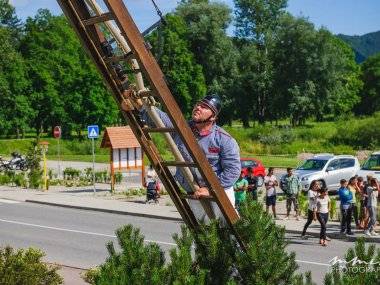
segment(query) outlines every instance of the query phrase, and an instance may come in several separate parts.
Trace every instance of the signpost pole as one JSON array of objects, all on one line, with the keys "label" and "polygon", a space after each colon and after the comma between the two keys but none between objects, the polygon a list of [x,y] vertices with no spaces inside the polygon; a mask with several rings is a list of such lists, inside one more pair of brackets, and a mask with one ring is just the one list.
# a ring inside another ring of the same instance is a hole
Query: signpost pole
[{"label": "signpost pole", "polygon": [[93,187],[94,195],[96,194],[95,179],[95,149],[94,138],[90,139],[92,140],[92,147],[93,163]]},{"label": "signpost pole", "polygon": [[60,136],[58,139],[58,179],[62,178],[61,177],[61,169],[60,154]]}]

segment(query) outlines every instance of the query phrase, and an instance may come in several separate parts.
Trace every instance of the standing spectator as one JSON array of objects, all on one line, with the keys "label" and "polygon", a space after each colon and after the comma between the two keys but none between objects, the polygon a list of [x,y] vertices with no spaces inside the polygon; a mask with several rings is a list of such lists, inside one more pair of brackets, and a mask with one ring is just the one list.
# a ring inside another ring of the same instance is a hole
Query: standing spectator
[{"label": "standing spectator", "polygon": [[352,211],[355,223],[357,229],[360,228],[358,211],[357,202],[358,199],[360,199],[359,196],[359,191],[360,191],[357,186],[357,179],[355,176],[350,178],[348,184],[347,188],[351,191],[352,195],[352,202],[351,208],[352,206]]},{"label": "standing spectator", "polygon": [[330,197],[329,199],[327,188],[323,188],[320,190],[320,194],[317,200],[317,218],[321,225],[320,238],[320,243],[323,247],[327,245],[327,239],[328,241],[326,234],[327,223],[329,214],[330,206]]},{"label": "standing spectator", "polygon": [[341,179],[343,180],[340,180],[340,188],[338,189],[338,193],[340,200],[340,206],[342,219],[341,224],[341,234],[343,234],[346,232],[347,235],[353,235],[352,231],[351,230],[352,208],[352,203],[353,195],[351,191],[347,188],[347,182],[345,179]]},{"label": "standing spectator", "polygon": [[317,220],[317,214],[316,216],[317,206],[317,199],[319,194],[320,188],[319,182],[315,180],[311,182],[309,191],[308,192],[308,212],[307,221],[304,226],[301,238],[306,239],[306,233],[307,229],[312,222]]},{"label": "standing spectator", "polygon": [[367,227],[365,231],[365,234],[369,236],[376,236],[378,235],[375,231],[376,222],[377,208],[378,190],[379,192],[377,180],[373,177],[370,181],[370,185],[367,187],[367,191],[366,195],[368,196],[367,205],[367,207],[369,215],[369,222]]},{"label": "standing spectator", "polygon": [[257,191],[258,185],[258,180],[256,176],[254,174],[254,170],[252,167],[248,167],[247,170],[248,175],[244,178],[247,180],[248,184],[248,192],[251,193],[252,197],[253,200],[256,201],[258,200],[258,195]]},{"label": "standing spectator", "polygon": [[286,200],[287,214],[284,220],[288,220],[290,214],[292,203],[296,214],[297,215],[295,215],[298,222],[299,218],[299,213],[298,196],[301,190],[302,190],[302,186],[298,178],[298,177],[293,174],[292,168],[287,168],[287,173],[285,177],[285,188],[283,189],[286,196]]},{"label": "standing spectator", "polygon": [[151,164],[150,164],[146,174],[145,182],[146,180],[146,185],[148,185],[147,181],[148,182],[152,180],[155,182],[155,187],[157,195],[157,198],[161,197],[160,196],[160,188],[161,190],[160,184],[157,173],[156,172]]},{"label": "standing spectator", "polygon": [[278,183],[277,179],[274,174],[274,168],[270,167],[267,174],[264,178],[264,183],[266,191],[266,211],[268,214],[269,210],[270,205],[272,208],[273,216],[276,220],[276,207],[275,209],[276,203],[276,188],[274,187],[278,186]]},{"label": "standing spectator", "polygon": [[244,173],[242,170],[238,179],[235,183],[233,187],[234,188],[235,202],[235,207],[238,211],[240,207],[240,205],[246,198],[246,192],[248,187],[248,183],[246,179],[244,177]]}]

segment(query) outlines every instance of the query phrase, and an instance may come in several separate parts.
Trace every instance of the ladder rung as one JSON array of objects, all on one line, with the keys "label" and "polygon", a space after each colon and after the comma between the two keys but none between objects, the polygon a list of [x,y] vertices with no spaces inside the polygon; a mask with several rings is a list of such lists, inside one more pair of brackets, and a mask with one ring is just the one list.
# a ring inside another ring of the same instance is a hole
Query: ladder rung
[{"label": "ladder rung", "polygon": [[197,164],[193,162],[179,161],[166,161],[162,163],[164,166],[168,166],[185,167],[197,167]]},{"label": "ladder rung", "polygon": [[160,127],[156,128],[149,128],[145,127],[144,129],[143,127],[143,131],[146,133],[168,133],[175,132],[177,131],[173,128]]},{"label": "ladder rung", "polygon": [[108,63],[117,63],[121,61],[127,61],[131,59],[133,59],[133,53],[131,52],[120,56],[105,57],[107,58],[103,59]]},{"label": "ladder rung", "polygon": [[115,19],[114,18],[113,15],[109,12],[102,14],[98,16],[94,16],[88,19],[84,20],[83,19],[83,24],[86,26],[92,25],[103,22],[104,22]]}]

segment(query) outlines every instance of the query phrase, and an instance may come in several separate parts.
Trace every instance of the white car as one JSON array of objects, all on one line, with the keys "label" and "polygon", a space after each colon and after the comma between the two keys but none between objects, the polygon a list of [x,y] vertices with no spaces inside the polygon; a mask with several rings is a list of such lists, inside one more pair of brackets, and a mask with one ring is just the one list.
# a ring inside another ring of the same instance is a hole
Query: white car
[{"label": "white car", "polygon": [[[304,161],[294,172],[294,173],[300,180],[303,190],[307,192],[310,188],[311,181],[318,181],[323,186],[328,188],[328,190],[337,190],[340,186],[340,180],[344,179],[348,180],[358,172],[361,167],[357,158],[351,155],[316,154],[311,158]],[[285,175],[281,178],[281,182],[284,182]]]},{"label": "white car", "polygon": [[360,170],[357,173],[357,175],[363,177],[365,181],[367,176],[370,175],[374,178],[376,178],[379,182],[380,180],[380,151],[375,151],[377,152],[372,153],[362,166]]}]

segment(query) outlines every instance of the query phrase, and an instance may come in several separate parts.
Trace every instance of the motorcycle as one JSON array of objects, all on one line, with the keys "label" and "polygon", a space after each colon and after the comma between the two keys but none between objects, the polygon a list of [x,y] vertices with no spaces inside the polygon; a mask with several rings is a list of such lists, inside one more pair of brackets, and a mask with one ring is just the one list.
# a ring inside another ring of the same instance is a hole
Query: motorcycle
[{"label": "motorcycle", "polygon": [[26,171],[28,168],[28,166],[26,158],[18,153],[17,152],[13,152],[11,155],[12,157],[10,161],[7,161],[9,162],[3,160],[3,163],[4,169],[11,170],[17,170]]}]

